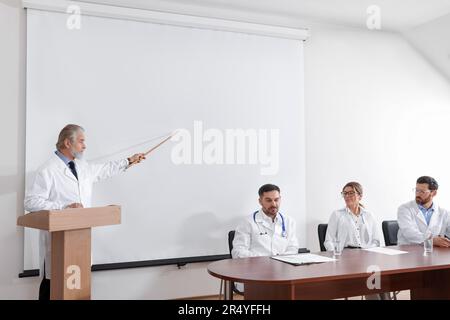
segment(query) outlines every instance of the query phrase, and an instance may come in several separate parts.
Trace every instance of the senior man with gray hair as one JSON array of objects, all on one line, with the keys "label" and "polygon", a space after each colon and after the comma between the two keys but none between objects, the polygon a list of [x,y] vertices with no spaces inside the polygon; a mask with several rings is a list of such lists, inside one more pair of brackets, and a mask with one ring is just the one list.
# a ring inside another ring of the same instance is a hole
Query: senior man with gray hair
[{"label": "senior man with gray hair", "polygon": [[[78,125],[70,124],[61,129],[56,146],[56,150],[50,159],[38,169],[33,182],[27,191],[24,201],[25,210],[31,212],[43,210],[58,210],[68,208],[82,208],[91,206],[92,189],[94,183],[113,176],[125,171],[129,167],[142,161],[145,157],[144,153],[135,154],[128,158],[100,164],[91,164],[83,160],[83,154],[86,148],[85,141],[84,129]],[[50,300],[51,251],[49,231],[41,231],[39,240],[40,252],[40,269],[43,276],[39,291],[39,300]]]}]

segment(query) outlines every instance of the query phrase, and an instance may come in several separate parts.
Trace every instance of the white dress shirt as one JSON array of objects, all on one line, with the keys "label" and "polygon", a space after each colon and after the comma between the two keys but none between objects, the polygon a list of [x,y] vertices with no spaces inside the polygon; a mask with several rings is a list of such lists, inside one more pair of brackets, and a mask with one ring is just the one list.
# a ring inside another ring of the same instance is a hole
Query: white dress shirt
[{"label": "white dress shirt", "polygon": [[348,246],[354,247],[367,248],[380,246],[380,240],[379,233],[376,221],[370,213],[361,206],[359,216],[354,215],[347,207],[342,209],[334,211],[329,219],[327,231],[324,245],[328,252],[334,250],[334,242],[337,238],[340,242],[341,248],[350,247]]}]

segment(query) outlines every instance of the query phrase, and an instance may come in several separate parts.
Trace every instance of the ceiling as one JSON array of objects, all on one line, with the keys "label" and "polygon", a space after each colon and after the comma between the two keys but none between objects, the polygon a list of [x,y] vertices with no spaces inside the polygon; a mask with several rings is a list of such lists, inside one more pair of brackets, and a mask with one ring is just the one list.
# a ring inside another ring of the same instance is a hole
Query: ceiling
[{"label": "ceiling", "polygon": [[[442,16],[450,14],[450,0],[316,0],[81,0],[87,2],[100,3],[130,7],[198,15],[209,14],[216,17],[230,17],[230,12],[240,13],[240,19],[244,14],[253,15],[267,15],[280,17],[280,25],[287,17],[291,20],[301,20],[337,24],[346,26],[366,28],[367,8],[372,5],[376,5],[380,8],[381,18],[381,29],[389,31],[405,31],[432,21]],[[222,16],[225,12],[229,16]]]}]

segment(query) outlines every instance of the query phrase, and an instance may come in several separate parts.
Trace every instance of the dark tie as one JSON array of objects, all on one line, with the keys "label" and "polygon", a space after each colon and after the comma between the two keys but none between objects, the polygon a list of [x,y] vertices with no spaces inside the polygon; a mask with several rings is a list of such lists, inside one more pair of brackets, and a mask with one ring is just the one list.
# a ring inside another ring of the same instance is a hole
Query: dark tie
[{"label": "dark tie", "polygon": [[78,181],[78,179],[77,172],[75,168],[75,165],[73,161],[69,161],[68,164],[71,170],[71,171]]}]

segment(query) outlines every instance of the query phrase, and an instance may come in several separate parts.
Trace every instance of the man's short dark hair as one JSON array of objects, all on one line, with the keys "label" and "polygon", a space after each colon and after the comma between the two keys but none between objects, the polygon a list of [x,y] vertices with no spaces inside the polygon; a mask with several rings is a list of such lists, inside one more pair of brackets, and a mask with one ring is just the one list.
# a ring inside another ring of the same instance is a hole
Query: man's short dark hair
[{"label": "man's short dark hair", "polygon": [[418,178],[416,182],[418,184],[428,184],[428,186],[429,190],[433,191],[438,189],[438,185],[437,181],[433,178],[429,176],[422,176]]},{"label": "man's short dark hair", "polygon": [[278,186],[271,184],[266,184],[262,186],[259,189],[258,193],[261,198],[262,196],[265,192],[276,191],[280,192],[280,188]]}]

